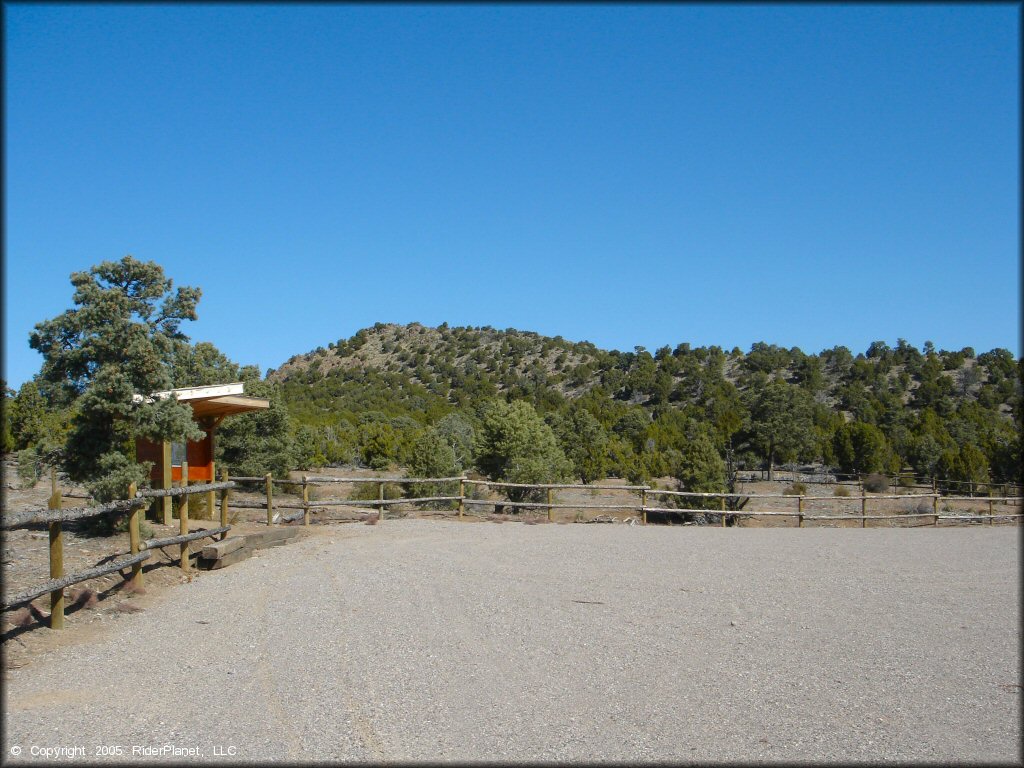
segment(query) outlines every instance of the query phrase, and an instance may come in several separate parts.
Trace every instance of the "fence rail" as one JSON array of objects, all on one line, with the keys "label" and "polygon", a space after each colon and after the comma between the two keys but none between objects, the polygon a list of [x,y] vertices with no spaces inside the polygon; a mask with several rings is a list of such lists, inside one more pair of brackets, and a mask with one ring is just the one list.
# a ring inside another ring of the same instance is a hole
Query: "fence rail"
[{"label": "fence rail", "polygon": [[[670,490],[641,485],[532,484],[473,479],[464,476],[436,478],[372,478],[303,476],[299,479],[278,479],[271,476],[230,478],[223,469],[220,481],[161,489],[129,490],[128,498],[97,506],[63,509],[55,472],[51,472],[52,493],[47,507],[3,515],[0,528],[8,529],[46,523],[50,529],[50,580],[2,601],[3,610],[28,602],[49,592],[51,596],[50,626],[56,629],[64,626],[64,589],[70,585],[129,567],[133,568],[131,580],[141,587],[143,576],[141,563],[149,557],[152,549],[180,545],[180,568],[189,571],[189,543],[199,539],[227,535],[229,493],[241,482],[262,484],[266,503],[236,501],[234,506],[247,509],[266,509],[268,527],[274,525],[274,485],[298,488],[302,499],[297,503],[277,503],[278,508],[297,511],[275,518],[282,523],[302,519],[305,526],[310,524],[310,511],[340,506],[376,508],[381,522],[387,509],[403,505],[457,502],[458,518],[464,518],[467,508],[487,506],[517,509],[542,509],[552,521],[555,510],[616,510],[640,514],[645,525],[649,514],[679,514],[715,516],[723,527],[730,518],[795,518],[800,528],[807,521],[848,521],[865,527],[868,520],[901,520],[931,518],[936,527],[940,521],[1005,520],[1020,521],[1024,514],[996,511],[995,504],[1021,507],[1022,496],[943,495],[936,486],[931,493],[869,494],[862,489],[860,496],[831,496],[741,492],[715,493]],[[115,513],[128,513],[131,556],[78,574],[64,575],[62,522]],[[178,500],[180,535],[140,541],[139,509],[155,499]],[[220,527],[189,532],[189,497],[204,493],[211,502],[208,512],[212,516],[214,493],[220,492]],[[341,483],[377,485],[377,499],[309,499],[310,487]],[[459,483],[458,495],[385,498],[386,485]],[[555,501],[554,494],[558,490],[616,491],[639,495],[638,499],[616,503],[577,501],[569,503]],[[868,502],[931,499],[931,512],[899,510],[889,514],[868,514]],[[546,496],[542,501],[467,497],[467,486],[525,491]],[[810,514],[804,505],[808,502],[860,502],[860,514]],[[788,499],[797,506],[795,510],[749,509],[728,509],[727,502],[739,500]],[[647,496],[720,501],[719,508],[650,506]],[[987,514],[963,514],[946,507],[940,514],[939,502],[988,503]],[[188,464],[183,462],[182,477],[188,477]]]},{"label": "fence rail", "polygon": [[[966,488],[986,495],[994,491],[1000,491],[1003,496],[1020,495],[1024,488],[1021,483],[988,481],[970,481],[919,475],[908,472],[897,473],[870,473],[886,478],[890,486],[931,488],[934,492],[940,488],[950,489],[954,487]],[[861,486],[869,473],[846,473],[825,469],[818,471],[794,468],[787,465],[782,467],[774,466],[771,472],[772,480],[831,485],[841,483],[857,483]],[[735,470],[734,479],[740,482],[755,482],[767,480],[768,468]]]},{"label": "fence rail", "polygon": [[135,555],[84,571],[54,579],[4,600],[3,605],[4,610],[24,604],[40,596],[60,590],[72,585],[133,566],[151,557],[151,552],[141,552]]},{"label": "fence rail", "polygon": [[92,507],[80,507],[64,509],[60,507],[51,507],[25,510],[4,515],[0,528],[7,529],[13,529],[35,524],[67,522],[108,514],[129,512],[131,509],[145,506],[146,502],[142,500],[130,499]]},{"label": "fence rail", "polygon": [[183,543],[210,537],[229,531],[232,527],[229,525],[211,529],[203,529],[188,534],[162,538],[154,538],[141,542],[139,546],[141,550],[150,550]]},{"label": "fence rail", "polygon": [[[468,508],[492,507],[547,510],[548,520],[553,520],[555,510],[616,510],[640,513],[645,524],[648,514],[702,514],[716,518],[724,527],[728,519],[747,518],[796,518],[798,526],[803,527],[804,521],[832,520],[859,521],[864,528],[868,520],[931,518],[936,526],[940,520],[997,519],[1018,519],[1020,515],[995,513],[994,504],[1020,504],[1021,497],[944,496],[938,491],[930,493],[878,494],[863,492],[858,496],[801,495],[782,493],[702,492],[661,489],[646,485],[533,484],[473,479],[464,477],[426,478],[385,477],[381,478],[303,476],[299,479],[275,480],[268,475],[263,478],[232,478],[237,481],[264,482],[265,504],[238,501],[236,505],[243,508],[266,508],[268,525],[274,525],[273,508],[299,510],[299,514],[279,515],[275,520],[282,522],[303,518],[305,526],[310,524],[310,511],[341,507],[363,507],[376,509],[382,521],[386,509],[401,505],[437,502],[458,502],[458,517],[463,518]],[[339,499],[309,500],[309,488],[318,486],[344,484],[377,484],[377,499]],[[459,483],[459,495],[392,498],[384,498],[384,487],[391,484],[408,485],[442,482]],[[605,503],[582,501],[559,503],[553,497],[554,491],[570,489],[598,492],[615,491],[639,494],[638,502]],[[547,495],[545,500],[515,500],[508,498],[480,498],[466,495],[466,486],[523,490]],[[932,512],[900,510],[889,514],[868,514],[868,503],[889,500],[926,500],[932,501]],[[988,502],[989,514],[976,516],[940,514],[938,508],[939,499],[950,501]],[[658,497],[716,499],[720,502],[719,509],[695,507],[667,507],[648,504],[648,496]],[[835,515],[809,514],[804,505],[809,502],[844,502],[860,503],[860,513]],[[729,500],[747,502],[760,499],[791,500],[797,507],[792,511],[727,508]],[[274,501],[273,483],[285,483],[301,490],[301,502]]]},{"label": "fence rail", "polygon": [[[39,524],[49,524],[49,558],[50,580],[3,600],[0,606],[3,610],[22,605],[48,593],[51,597],[50,627],[55,630],[64,628],[65,599],[64,590],[69,586],[130,567],[133,571],[130,580],[136,587],[143,587],[142,562],[151,557],[151,550],[176,544],[180,546],[180,568],[189,571],[189,543],[194,540],[219,535],[223,538],[232,527],[228,524],[228,491],[236,485],[227,479],[226,472],[222,472],[223,481],[191,485],[184,484],[178,488],[138,490],[133,483],[129,488],[126,499],[89,507],[62,509],[62,495],[58,487],[56,470],[51,468],[51,495],[46,508],[29,510],[3,515],[0,527],[10,529]],[[74,574],[64,574],[63,523],[105,515],[127,513],[130,553],[128,557]],[[154,499],[179,497],[180,535],[140,541],[140,510]],[[190,496],[202,494],[211,499],[217,490],[221,495],[221,526],[215,529],[189,532],[188,504]],[[188,466],[186,461],[182,468],[182,477],[188,478]]]}]

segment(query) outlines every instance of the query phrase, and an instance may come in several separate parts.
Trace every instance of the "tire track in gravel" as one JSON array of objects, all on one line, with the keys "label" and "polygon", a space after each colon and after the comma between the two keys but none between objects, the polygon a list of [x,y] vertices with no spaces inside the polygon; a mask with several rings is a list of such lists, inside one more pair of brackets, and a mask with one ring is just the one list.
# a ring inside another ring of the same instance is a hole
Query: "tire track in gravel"
[{"label": "tire track in gravel", "polygon": [[[339,653],[335,658],[335,667],[337,671],[338,688],[344,706],[350,715],[355,734],[372,761],[383,761],[388,759],[383,739],[376,731],[364,703],[357,700],[354,694],[353,676],[350,662],[345,653]],[[344,595],[352,588],[348,580],[352,574],[342,568],[332,568],[328,571],[334,594]],[[345,633],[351,624],[343,620],[339,631],[338,644],[343,647],[350,647]],[[329,555],[332,559],[337,558],[337,541],[328,543],[319,553]],[[338,615],[344,619],[348,605],[344,602],[338,606]]]},{"label": "tire track in gravel", "polygon": [[271,613],[270,600],[272,589],[278,598],[277,587],[279,582],[292,575],[299,569],[301,560],[294,558],[288,561],[290,565],[283,568],[284,572],[277,574],[274,582],[262,581],[254,601],[254,609],[259,613],[262,636],[257,643],[263,647],[256,668],[256,679],[260,688],[265,695],[264,699],[269,713],[279,725],[278,734],[287,741],[288,759],[299,760],[303,754],[303,749],[297,740],[296,733],[288,713],[282,707],[280,701],[280,686],[289,684],[279,679],[268,663],[273,650],[268,629],[271,625]]},{"label": "tire track in gravel", "polygon": [[[281,697],[278,689],[281,682],[274,674],[267,662],[269,655],[266,649],[270,647],[269,635],[265,634],[260,643],[264,649],[260,654],[256,667],[256,679],[265,696],[266,705],[270,715],[280,726],[279,733],[283,734],[288,743],[288,759],[297,760],[302,756],[302,748],[295,738],[295,732],[289,721],[288,714],[281,708]],[[261,618],[260,625],[265,629],[269,621],[270,612],[267,597],[270,590],[270,586],[265,584],[260,587],[253,607]]]}]

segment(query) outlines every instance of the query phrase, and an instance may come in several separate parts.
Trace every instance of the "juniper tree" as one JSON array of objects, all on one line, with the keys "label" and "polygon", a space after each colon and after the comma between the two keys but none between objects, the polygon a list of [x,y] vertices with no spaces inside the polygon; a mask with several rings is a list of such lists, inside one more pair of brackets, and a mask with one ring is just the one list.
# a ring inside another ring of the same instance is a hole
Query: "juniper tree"
[{"label": "juniper tree", "polygon": [[461,472],[472,465],[474,457],[475,431],[472,424],[466,416],[458,412],[452,412],[441,419],[433,426],[437,432],[452,450],[456,468],[456,472]]},{"label": "juniper tree", "polygon": [[0,449],[3,453],[7,453],[14,449],[15,444],[15,440],[11,423],[11,412],[16,392],[7,386],[5,381],[0,380],[0,387],[3,393],[2,410],[0,413],[0,419],[2,419],[2,436],[0,436]]},{"label": "juniper tree", "polygon": [[[485,403],[481,409],[481,428],[477,436],[477,463],[480,469],[494,479],[518,483],[534,484],[563,482],[569,478],[573,467],[559,446],[554,433],[527,401],[517,400],[510,403],[496,400]],[[510,488],[510,498],[516,500],[526,495]]]},{"label": "juniper tree", "polygon": [[179,327],[184,320],[195,320],[200,289],[191,287],[174,288],[160,266],[128,256],[116,262],[105,262],[71,276],[74,308],[36,325],[28,343],[45,358],[38,379],[44,386],[52,407],[74,408],[75,412],[61,462],[72,480],[83,482],[98,499],[109,499],[124,493],[129,483],[145,480],[144,469],[134,462],[134,438],[141,436],[154,440],[195,440],[202,437],[189,408],[173,399],[135,402],[133,396],[171,388],[174,358],[188,347],[188,340]]},{"label": "juniper tree", "polygon": [[597,419],[583,407],[576,406],[568,409],[566,413],[556,412],[550,416],[549,422],[565,455],[572,464],[575,475],[585,484],[606,477],[610,465],[608,453],[608,434]]},{"label": "juniper tree", "polygon": [[762,379],[751,384],[749,400],[749,431],[752,445],[767,464],[769,480],[773,479],[773,467],[776,459],[795,457],[809,449],[813,445],[814,439],[810,396],[802,389],[778,379]]},{"label": "juniper tree", "polygon": [[883,432],[875,426],[861,422],[849,422],[839,427],[833,435],[832,444],[833,454],[840,470],[845,473],[855,473],[862,474],[883,472],[890,469],[891,451]]},{"label": "juniper tree", "polygon": [[[698,429],[694,431],[681,453],[675,475],[679,481],[682,489],[698,493],[720,493],[726,491],[726,466],[711,437],[706,431]],[[718,500],[699,497],[684,497],[680,500],[686,507],[712,509],[718,506]]]},{"label": "juniper tree", "polygon": [[269,472],[279,478],[284,478],[296,464],[295,445],[289,416],[278,387],[268,382],[259,380],[259,370],[251,365],[240,368],[239,375],[245,385],[246,394],[269,399],[269,409],[242,414],[225,419],[218,429],[216,443],[218,465],[226,467],[230,473],[240,476],[261,476]]}]

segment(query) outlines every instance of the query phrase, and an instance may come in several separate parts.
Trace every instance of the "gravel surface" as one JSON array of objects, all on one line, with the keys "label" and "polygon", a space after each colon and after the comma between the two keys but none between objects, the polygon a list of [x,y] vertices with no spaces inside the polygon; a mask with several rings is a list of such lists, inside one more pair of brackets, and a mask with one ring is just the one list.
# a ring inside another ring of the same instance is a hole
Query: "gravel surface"
[{"label": "gravel surface", "polygon": [[158,759],[132,753],[132,747],[194,749],[205,761],[542,761],[1021,762],[1019,529],[736,529],[610,525],[537,525],[398,520],[375,526],[324,527],[300,543],[261,552],[249,560],[174,588],[145,612],[121,617],[106,638],[61,650],[6,675],[4,758],[20,746],[20,762],[32,762],[31,748],[81,747],[90,761],[101,747],[123,747],[125,760]]}]

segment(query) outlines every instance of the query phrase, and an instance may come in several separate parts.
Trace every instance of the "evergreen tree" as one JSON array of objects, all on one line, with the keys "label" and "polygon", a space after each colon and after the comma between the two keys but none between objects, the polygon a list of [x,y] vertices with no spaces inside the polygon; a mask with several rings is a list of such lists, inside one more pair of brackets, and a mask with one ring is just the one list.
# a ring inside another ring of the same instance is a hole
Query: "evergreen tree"
[{"label": "evergreen tree", "polygon": [[0,449],[5,454],[13,450],[15,446],[15,442],[11,422],[11,410],[14,400],[15,392],[7,386],[5,381],[0,380],[0,385],[3,391],[3,397],[2,412],[0,412],[0,418],[2,418],[2,435],[0,435]]},{"label": "evergreen tree", "polygon": [[463,471],[473,464],[474,458],[475,431],[471,422],[466,416],[459,412],[454,412],[445,416],[435,424],[435,430],[452,452],[456,474]]},{"label": "evergreen tree", "polygon": [[[688,442],[682,453],[676,475],[683,489],[690,491],[706,493],[717,493],[724,492],[726,488],[726,468],[723,460],[709,435],[701,432]],[[688,504],[695,500],[687,499]]]},{"label": "evergreen tree", "polygon": [[762,384],[753,386],[749,406],[750,415],[749,430],[751,443],[767,466],[769,480],[773,479],[773,468],[777,459],[790,459],[813,447],[812,411],[810,397],[805,391],[778,379],[762,380]]},{"label": "evergreen tree", "polygon": [[608,445],[608,434],[597,419],[586,409],[579,407],[571,407],[567,413],[554,414],[550,422],[564,454],[572,464],[574,473],[585,485],[606,476],[609,468]]},{"label": "evergreen tree", "polygon": [[269,399],[269,409],[232,416],[224,420],[217,430],[215,443],[218,465],[226,467],[231,474],[241,476],[261,476],[269,472],[278,478],[287,478],[288,471],[296,466],[295,446],[288,414],[278,388],[269,382],[258,381],[258,371],[253,378],[243,378],[247,395]]},{"label": "evergreen tree", "polygon": [[881,430],[872,425],[859,422],[852,422],[841,425],[834,434],[832,443],[836,462],[842,472],[858,474],[877,473],[887,471],[890,467],[891,452],[884,435]]},{"label": "evergreen tree", "polygon": [[[37,325],[30,336],[30,346],[43,354],[44,361],[39,380],[46,385],[53,406],[75,408],[72,426],[64,445],[63,466],[72,480],[84,482],[96,498],[103,500],[123,495],[129,483],[146,481],[145,469],[134,462],[134,439],[140,436],[156,440],[195,440],[204,436],[192,419],[191,409],[172,398],[148,401],[144,398],[155,391],[171,389],[173,360],[187,345],[187,338],[180,330],[181,322],[195,319],[200,290],[184,286],[173,291],[172,282],[154,262],[142,263],[128,255],[118,262],[105,262],[71,276],[74,308]],[[132,397],[137,394],[144,396],[140,403]]]},{"label": "evergreen tree", "polygon": [[[483,472],[493,479],[519,483],[538,484],[564,482],[571,476],[572,466],[562,451],[552,430],[538,415],[532,406],[524,401],[506,402],[495,400],[483,404],[480,414],[481,427],[477,437],[477,464]],[[522,497],[518,490],[510,490],[510,497]]]}]

